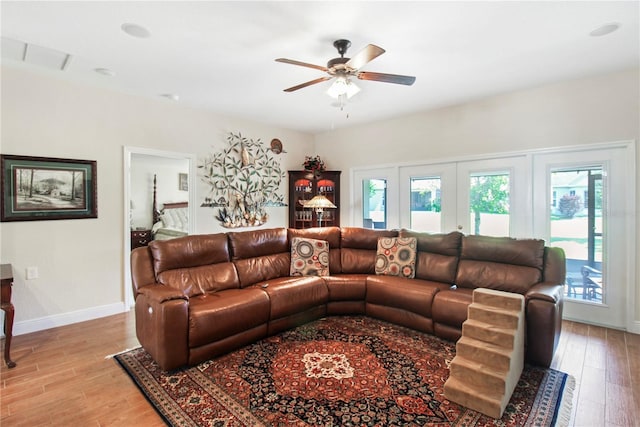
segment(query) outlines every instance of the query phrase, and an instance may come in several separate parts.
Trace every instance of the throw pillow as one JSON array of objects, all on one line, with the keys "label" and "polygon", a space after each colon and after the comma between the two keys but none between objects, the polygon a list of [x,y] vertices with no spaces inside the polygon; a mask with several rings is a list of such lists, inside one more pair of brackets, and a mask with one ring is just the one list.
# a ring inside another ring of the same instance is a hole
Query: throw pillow
[{"label": "throw pillow", "polygon": [[329,276],[329,245],[327,241],[321,240],[296,237],[292,239],[291,248],[291,257],[290,276]]},{"label": "throw pillow", "polygon": [[415,278],[417,239],[414,237],[396,237],[394,238],[379,238],[378,242],[375,266],[375,272],[379,275],[390,275],[411,278]]}]

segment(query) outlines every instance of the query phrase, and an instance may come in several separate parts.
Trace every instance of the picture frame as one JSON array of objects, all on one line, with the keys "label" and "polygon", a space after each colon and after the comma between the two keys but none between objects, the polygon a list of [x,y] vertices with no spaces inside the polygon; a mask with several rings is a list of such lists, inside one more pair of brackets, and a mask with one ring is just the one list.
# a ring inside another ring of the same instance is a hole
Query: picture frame
[{"label": "picture frame", "polygon": [[97,218],[97,161],[13,155],[1,154],[0,159],[0,200],[0,222],[71,219]]},{"label": "picture frame", "polygon": [[179,173],[179,186],[178,186],[180,191],[188,191],[188,174],[186,173]]}]

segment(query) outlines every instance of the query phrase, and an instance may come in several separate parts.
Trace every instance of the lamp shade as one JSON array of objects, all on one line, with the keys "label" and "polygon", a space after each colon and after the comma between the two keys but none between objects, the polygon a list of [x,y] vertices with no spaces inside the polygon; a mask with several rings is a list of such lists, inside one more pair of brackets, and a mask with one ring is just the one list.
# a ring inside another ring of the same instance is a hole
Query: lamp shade
[{"label": "lamp shade", "polygon": [[333,208],[337,208],[337,206],[332,203],[328,198],[322,195],[315,196],[304,204],[304,208],[320,209]]},{"label": "lamp shade", "polygon": [[338,76],[327,91],[328,95],[336,99],[345,96],[349,99],[360,91],[360,88],[349,79],[343,76]]}]

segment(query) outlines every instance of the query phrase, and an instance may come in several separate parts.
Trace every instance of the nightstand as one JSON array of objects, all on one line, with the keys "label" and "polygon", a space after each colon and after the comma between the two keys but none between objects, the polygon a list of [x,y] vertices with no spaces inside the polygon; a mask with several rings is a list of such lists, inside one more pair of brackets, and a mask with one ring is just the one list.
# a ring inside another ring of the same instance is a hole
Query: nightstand
[{"label": "nightstand", "polygon": [[147,246],[151,239],[151,230],[131,230],[131,250],[140,247]]}]

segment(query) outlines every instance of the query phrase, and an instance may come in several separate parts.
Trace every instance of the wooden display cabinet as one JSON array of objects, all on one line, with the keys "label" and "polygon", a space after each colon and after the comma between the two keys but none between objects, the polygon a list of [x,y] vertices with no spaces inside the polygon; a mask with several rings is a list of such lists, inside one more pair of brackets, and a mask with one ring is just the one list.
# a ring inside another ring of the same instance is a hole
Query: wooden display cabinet
[{"label": "wooden display cabinet", "polygon": [[[340,226],[340,177],[341,171],[322,171],[315,174],[309,171],[289,171],[289,228],[308,228],[321,226],[325,227],[330,226]],[[304,203],[317,195],[323,195],[338,207],[334,209],[324,209],[321,223],[319,222],[318,213],[312,209],[304,208]]]}]

